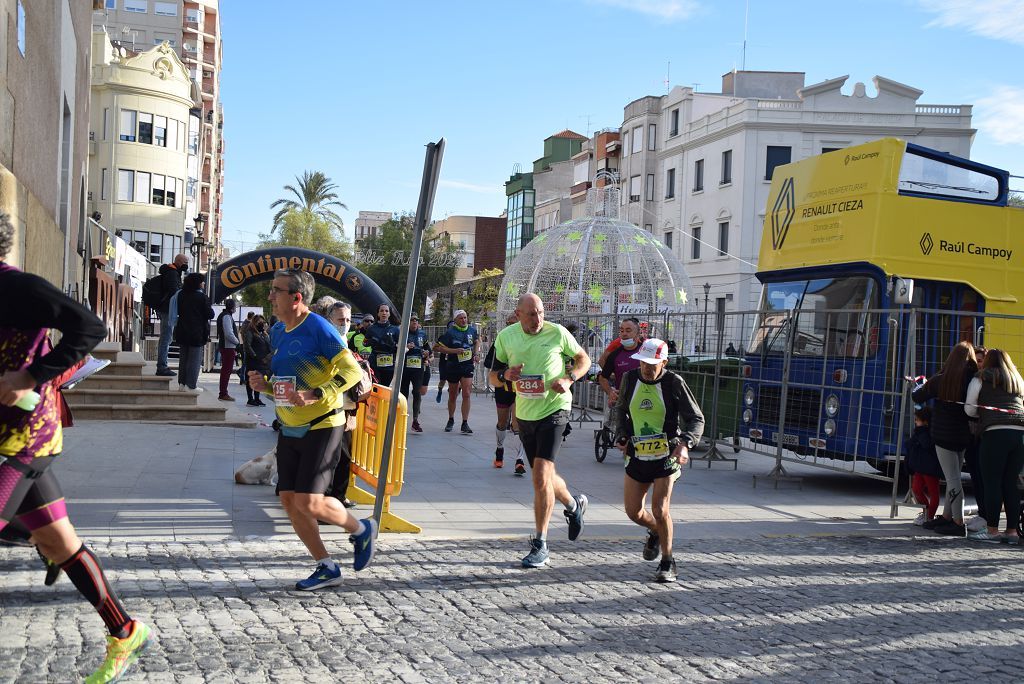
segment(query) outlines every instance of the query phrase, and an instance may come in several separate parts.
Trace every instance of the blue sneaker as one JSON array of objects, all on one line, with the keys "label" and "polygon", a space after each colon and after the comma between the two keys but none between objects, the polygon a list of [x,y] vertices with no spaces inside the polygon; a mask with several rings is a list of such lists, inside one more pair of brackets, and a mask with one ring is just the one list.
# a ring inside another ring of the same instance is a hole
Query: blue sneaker
[{"label": "blue sneaker", "polygon": [[588,503],[587,496],[580,494],[573,497],[577,504],[576,508],[571,512],[567,510],[563,511],[568,524],[568,539],[572,541],[577,539],[580,535],[584,527],[584,517]]},{"label": "blue sneaker", "polygon": [[360,571],[366,568],[372,560],[375,552],[375,539],[377,535],[378,525],[377,521],[373,517],[362,520],[365,526],[364,532],[359,535],[352,535],[348,538],[354,547],[354,556],[353,567],[355,571]]},{"label": "blue sneaker", "polygon": [[336,563],[333,568],[325,563],[320,563],[312,574],[306,579],[296,583],[296,589],[302,591],[313,591],[322,588],[341,584],[343,580],[339,566]]},{"label": "blue sneaker", "polygon": [[442,401],[442,397],[443,387],[439,386],[437,390],[436,397],[436,403],[440,404]]},{"label": "blue sneaker", "polygon": [[531,550],[522,560],[522,566],[525,568],[538,568],[547,564],[549,558],[549,554],[546,542],[536,538],[530,537]]}]

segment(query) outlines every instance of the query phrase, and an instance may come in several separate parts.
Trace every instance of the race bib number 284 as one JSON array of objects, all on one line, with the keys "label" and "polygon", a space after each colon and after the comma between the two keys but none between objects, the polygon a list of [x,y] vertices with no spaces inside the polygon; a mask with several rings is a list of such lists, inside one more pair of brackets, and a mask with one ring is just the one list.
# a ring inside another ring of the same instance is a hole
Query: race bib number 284
[{"label": "race bib number 284", "polygon": [[515,383],[515,390],[518,395],[527,399],[536,399],[543,398],[546,390],[543,375],[521,375]]}]

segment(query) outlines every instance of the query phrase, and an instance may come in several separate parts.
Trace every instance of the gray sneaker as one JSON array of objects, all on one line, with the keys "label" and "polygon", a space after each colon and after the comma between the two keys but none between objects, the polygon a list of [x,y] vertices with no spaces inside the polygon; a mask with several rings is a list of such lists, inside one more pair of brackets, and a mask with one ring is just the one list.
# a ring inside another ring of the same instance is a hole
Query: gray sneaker
[{"label": "gray sneaker", "polygon": [[643,559],[647,561],[652,561],[657,559],[660,554],[660,542],[658,534],[652,531],[648,531],[648,536],[643,551]]},{"label": "gray sneaker", "polygon": [[584,527],[584,517],[588,504],[588,500],[586,496],[582,494],[578,494],[573,497],[577,504],[576,508],[571,512],[565,509],[564,514],[568,524],[568,539],[572,541],[576,540],[582,532]]},{"label": "gray sneaker", "polygon": [[548,549],[545,541],[531,537],[530,540],[531,550],[522,560],[522,566],[526,568],[538,568],[547,564],[549,557]]}]

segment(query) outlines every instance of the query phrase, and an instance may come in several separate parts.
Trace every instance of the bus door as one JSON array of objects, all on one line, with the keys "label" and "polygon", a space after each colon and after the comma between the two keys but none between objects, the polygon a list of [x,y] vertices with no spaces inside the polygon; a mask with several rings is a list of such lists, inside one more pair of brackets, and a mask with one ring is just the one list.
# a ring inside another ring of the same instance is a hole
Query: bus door
[{"label": "bus door", "polygon": [[[930,377],[939,371],[953,346],[963,340],[977,345],[976,335],[984,317],[978,315],[960,315],[953,312],[982,312],[984,301],[974,289],[964,284],[928,281],[919,281],[915,285],[913,304],[917,318],[915,359],[912,365],[912,374]],[[925,313],[919,309],[939,310]]]}]

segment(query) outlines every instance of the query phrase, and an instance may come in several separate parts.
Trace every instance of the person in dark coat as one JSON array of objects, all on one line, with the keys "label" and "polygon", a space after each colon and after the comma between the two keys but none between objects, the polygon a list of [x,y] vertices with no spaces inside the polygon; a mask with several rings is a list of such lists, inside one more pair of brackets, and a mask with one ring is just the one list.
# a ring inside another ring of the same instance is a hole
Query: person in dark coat
[{"label": "person in dark coat", "polygon": [[174,331],[174,338],[179,346],[179,390],[203,391],[197,387],[205,345],[210,341],[210,322],[215,314],[209,299],[203,290],[203,275],[193,272],[185,277],[181,293],[178,298],[178,319]]},{"label": "person in dark coat", "polygon": [[[270,344],[267,320],[261,315],[256,315],[253,319],[243,335],[244,339],[246,364],[247,371],[256,371],[268,376],[270,372],[270,360],[273,354]],[[248,396],[247,406],[265,406],[260,397],[260,392],[253,390],[247,383],[246,387]]]},{"label": "person in dark coat", "polygon": [[917,502],[925,506],[924,511],[914,523],[920,525],[934,519],[940,499],[940,479],[943,473],[937,457],[935,446],[930,433],[932,410],[926,406],[915,411],[915,429],[908,443],[907,470],[910,477],[911,488]]},{"label": "person in dark coat", "polygon": [[160,336],[158,342],[157,365],[156,375],[172,377],[175,373],[168,368],[168,359],[169,349],[172,337],[172,326],[169,315],[170,301],[173,296],[182,286],[183,275],[188,272],[188,257],[183,254],[178,254],[171,263],[162,265],[158,272],[161,278],[161,286],[162,300],[156,311],[161,322]]},{"label": "person in dark coat", "polygon": [[913,391],[912,398],[915,403],[922,404],[934,398],[930,430],[946,484],[946,498],[942,516],[924,524],[925,529],[932,529],[940,534],[965,537],[967,533],[963,518],[964,500],[961,473],[965,451],[972,439],[971,430],[968,417],[963,408],[968,386],[978,369],[973,347],[970,343],[962,341],[953,347],[939,373],[928,379],[924,385]]}]

